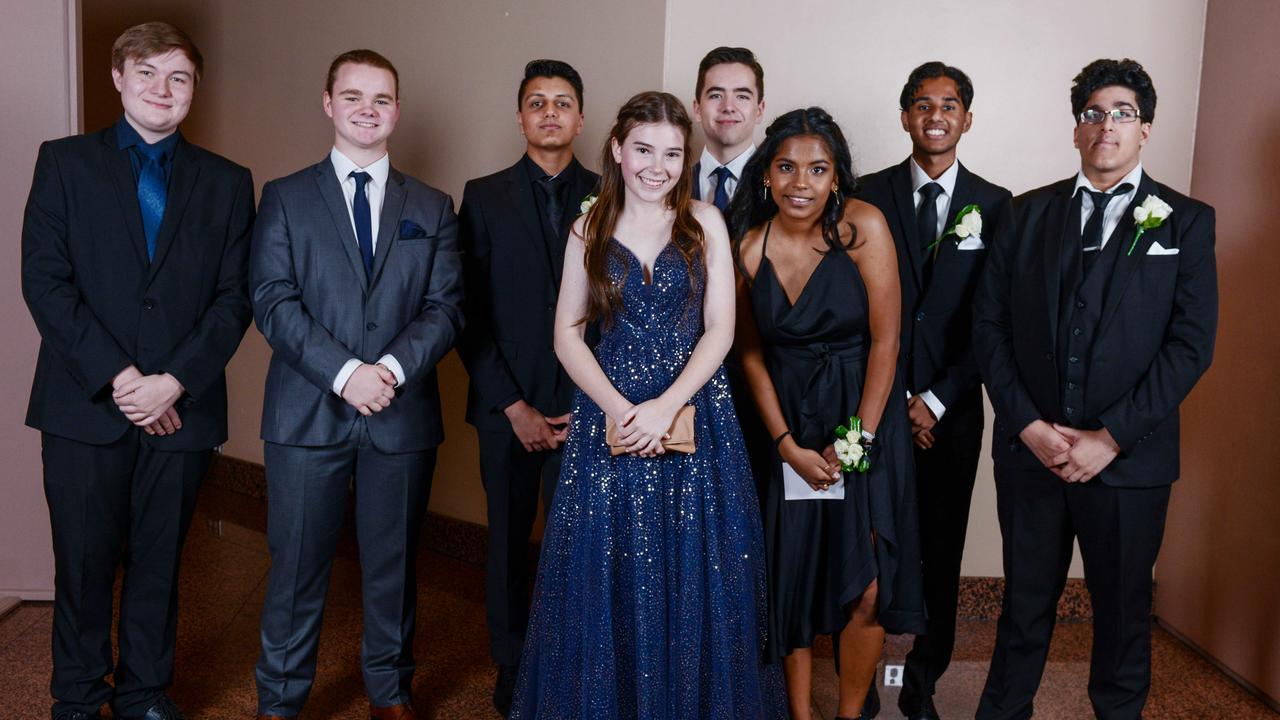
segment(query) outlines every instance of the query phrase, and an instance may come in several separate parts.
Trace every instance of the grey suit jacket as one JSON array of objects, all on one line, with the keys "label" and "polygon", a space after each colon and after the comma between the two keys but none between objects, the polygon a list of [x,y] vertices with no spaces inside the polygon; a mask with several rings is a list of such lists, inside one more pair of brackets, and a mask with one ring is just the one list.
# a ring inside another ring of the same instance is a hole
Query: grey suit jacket
[{"label": "grey suit jacket", "polygon": [[359,412],[332,391],[332,382],[344,364],[353,357],[372,364],[389,352],[402,366],[406,378],[389,407],[367,419],[373,444],[383,452],[413,452],[437,447],[444,438],[435,365],[452,348],[463,324],[461,255],[457,243],[457,223],[451,197],[391,168],[384,198],[372,274],[366,275],[338,179],[327,156],[318,164],[267,184],[263,190],[251,252],[251,287],[255,322],[273,350],[266,383],[261,436],[267,442],[301,446],[327,446],[348,438]]}]

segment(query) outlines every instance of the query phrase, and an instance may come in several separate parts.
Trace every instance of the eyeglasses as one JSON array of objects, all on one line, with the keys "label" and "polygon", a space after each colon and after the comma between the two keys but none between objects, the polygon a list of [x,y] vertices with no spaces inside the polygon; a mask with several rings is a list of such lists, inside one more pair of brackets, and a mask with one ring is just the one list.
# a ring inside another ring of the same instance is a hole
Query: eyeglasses
[{"label": "eyeglasses", "polygon": [[1080,113],[1078,117],[1081,123],[1092,125],[1102,124],[1108,116],[1116,123],[1131,123],[1137,121],[1140,117],[1140,110],[1129,107],[1123,107],[1110,110],[1103,110],[1096,108],[1089,108]]}]

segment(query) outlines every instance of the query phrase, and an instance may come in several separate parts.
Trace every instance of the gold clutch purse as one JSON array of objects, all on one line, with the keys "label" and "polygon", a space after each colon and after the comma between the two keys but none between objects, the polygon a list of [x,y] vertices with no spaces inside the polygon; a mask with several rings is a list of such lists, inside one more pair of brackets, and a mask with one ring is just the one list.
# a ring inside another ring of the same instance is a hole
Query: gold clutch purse
[{"label": "gold clutch purse", "polygon": [[[678,411],[668,432],[669,437],[661,442],[663,447],[666,451],[688,454],[694,453],[696,449],[694,438],[694,422],[695,408],[691,405],[685,405]],[[627,453],[626,446],[620,443],[618,439],[618,428],[611,417],[606,416],[606,441],[610,450],[610,454],[614,456]]]}]

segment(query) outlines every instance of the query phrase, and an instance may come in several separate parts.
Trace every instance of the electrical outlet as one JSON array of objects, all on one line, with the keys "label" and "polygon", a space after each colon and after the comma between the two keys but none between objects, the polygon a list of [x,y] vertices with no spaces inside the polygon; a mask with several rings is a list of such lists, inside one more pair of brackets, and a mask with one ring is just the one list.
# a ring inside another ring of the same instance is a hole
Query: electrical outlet
[{"label": "electrical outlet", "polygon": [[904,665],[886,665],[884,673],[884,685],[887,687],[901,687],[903,683],[903,679]]}]

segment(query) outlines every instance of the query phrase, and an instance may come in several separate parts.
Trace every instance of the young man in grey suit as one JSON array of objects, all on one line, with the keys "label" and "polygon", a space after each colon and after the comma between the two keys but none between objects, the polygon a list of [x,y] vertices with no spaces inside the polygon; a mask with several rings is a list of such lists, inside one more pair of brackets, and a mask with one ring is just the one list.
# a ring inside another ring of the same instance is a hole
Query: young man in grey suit
[{"label": "young man in grey suit", "polygon": [[350,480],[354,478],[357,534],[362,572],[363,618],[362,665],[372,718],[379,720],[415,718],[411,703],[416,596],[415,561],[418,535],[443,428],[435,368],[462,328],[461,260],[456,241],[457,224],[450,197],[392,168],[386,148],[399,116],[398,75],[392,63],[371,50],[353,50],[332,62],[322,103],[335,128],[334,148],[322,162],[264,186],[250,262],[255,321],[273,349],[266,387],[262,426],[269,501],[268,540],[272,561],[261,624],[262,653],[256,670],[260,718],[291,718],[301,713],[312,683],[326,590]]}]

